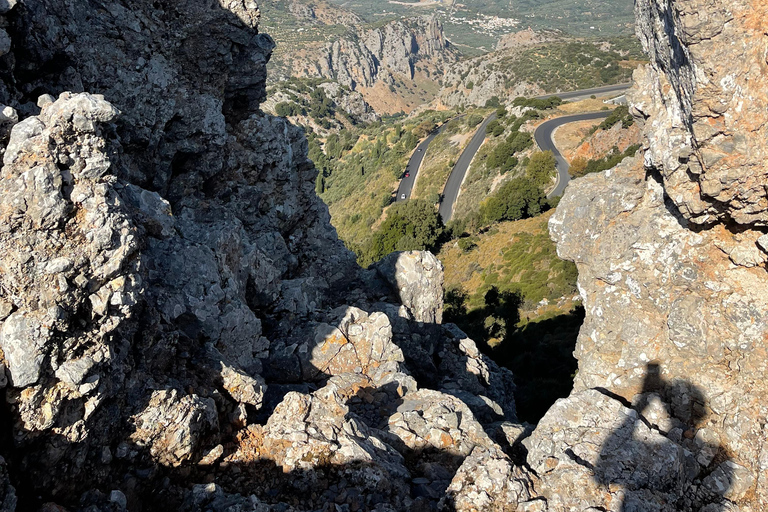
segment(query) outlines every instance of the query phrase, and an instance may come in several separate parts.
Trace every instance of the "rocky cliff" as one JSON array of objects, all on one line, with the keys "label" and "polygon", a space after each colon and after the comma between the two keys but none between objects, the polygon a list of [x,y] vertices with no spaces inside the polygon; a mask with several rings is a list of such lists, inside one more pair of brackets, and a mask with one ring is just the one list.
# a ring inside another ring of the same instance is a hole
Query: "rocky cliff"
[{"label": "rocky cliff", "polygon": [[764,228],[765,180],[761,156],[766,146],[763,130],[766,35],[764,7],[754,2],[719,4],[685,0],[671,2],[637,1],[638,32],[652,63],[637,70],[630,98],[638,118],[644,120],[645,156],[570,184],[549,226],[561,257],[576,261],[586,314],[576,350],[580,365],[572,395],[553,406],[526,442],[530,467],[541,477],[540,491],[554,510],[648,510],[763,511],[768,503],[766,472],[765,385],[768,309],[768,246]]},{"label": "rocky cliff", "polygon": [[325,45],[320,53],[321,57],[315,65],[315,71],[319,76],[338,80],[341,84],[354,89],[359,86],[372,87],[378,80],[390,84],[394,83],[394,76],[399,75],[409,80],[414,78],[414,65],[418,60],[436,59],[450,61],[454,59],[443,33],[441,23],[435,18],[424,17],[393,21],[381,27],[372,29],[359,34],[355,39],[341,39]]},{"label": "rocky cliff", "polygon": [[[259,9],[245,0],[155,2],[41,0],[0,3],[0,112],[3,165],[0,177],[0,383],[5,398],[0,423],[0,510],[128,510],[293,511],[308,510],[761,511],[768,501],[765,407],[768,330],[768,241],[762,219],[758,157],[764,149],[758,113],[763,61],[732,58],[726,69],[720,57],[738,49],[758,54],[767,44],[759,5],[736,3],[726,8],[693,0],[637,1],[639,29],[652,63],[639,71],[633,98],[639,123],[645,120],[645,156],[572,183],[549,225],[561,256],[576,261],[586,316],[576,351],[580,363],[573,392],[550,409],[521,447],[527,428],[516,423],[513,376],[484,356],[460,330],[442,322],[442,266],[432,254],[420,252],[393,254],[368,270],[359,269],[337,238],[313,189],[315,174],[301,130],[260,110],[272,40],[258,31]],[[714,179],[724,186],[717,194],[705,192]],[[711,140],[701,135],[704,124],[712,126]]]},{"label": "rocky cliff", "polygon": [[106,2],[47,1],[2,4],[1,133],[3,164],[0,180],[0,384],[4,398],[0,427],[0,510],[321,510],[426,510],[472,502],[469,496],[498,489],[522,502],[532,498],[525,469],[515,468],[506,452],[524,429],[516,424],[512,375],[481,354],[471,339],[453,326],[442,326],[442,266],[430,253],[395,254],[371,270],[361,270],[333,232],[326,207],[314,194],[315,167],[307,158],[307,143],[301,130],[260,110],[273,40],[258,31],[259,10],[252,1]]}]

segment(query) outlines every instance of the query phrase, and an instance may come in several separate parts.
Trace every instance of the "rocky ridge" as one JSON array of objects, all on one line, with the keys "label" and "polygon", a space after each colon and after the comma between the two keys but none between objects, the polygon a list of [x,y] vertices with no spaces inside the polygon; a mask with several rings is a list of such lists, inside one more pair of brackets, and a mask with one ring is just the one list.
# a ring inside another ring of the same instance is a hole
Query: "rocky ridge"
[{"label": "rocky ridge", "polygon": [[441,23],[436,18],[424,16],[392,21],[379,27],[369,28],[361,22],[346,24],[348,33],[316,47],[309,45],[298,55],[284,56],[278,66],[282,71],[272,79],[291,76],[332,79],[353,90],[372,87],[380,82],[390,86],[397,80],[413,80],[415,73],[415,65],[419,62],[430,62],[432,66],[441,66],[457,59],[444,36]]},{"label": "rocky ridge", "polygon": [[[167,5],[141,0],[127,7],[119,0],[94,5],[53,0],[8,6],[0,39],[7,37],[2,78],[3,168],[0,178],[0,337],[2,386],[7,408],[1,423],[8,438],[2,449],[0,499],[3,510],[155,510],[318,510],[334,502],[342,510],[438,509],[465,495],[501,488],[525,501],[533,496],[523,485],[508,486],[503,477],[529,478],[503,451],[517,441],[512,374],[492,363],[456,326],[442,326],[442,266],[431,253],[397,253],[371,270],[360,270],[331,227],[327,209],[314,193],[315,168],[307,158],[307,143],[300,129],[258,110],[265,97],[265,67],[274,43],[259,31],[257,5],[237,0],[215,6],[195,0]],[[493,479],[480,486],[464,482],[485,460],[494,461]]]},{"label": "rocky ridge", "polygon": [[[762,511],[768,502],[766,493],[764,407],[760,398],[766,391],[761,375],[766,371],[768,254],[760,218],[761,193],[752,187],[760,175],[749,159],[765,150],[755,130],[737,128],[760,118],[746,113],[762,104],[756,89],[765,77],[750,59],[728,53],[765,45],[765,35],[756,36],[757,22],[747,4],[717,5],[687,0],[669,2],[637,1],[638,32],[652,62],[635,72],[635,85],[629,95],[636,116],[644,121],[644,157],[628,160],[611,170],[576,180],[570,185],[549,225],[560,256],[576,262],[586,314],[575,353],[580,362],[573,393],[553,406],[527,441],[529,466],[541,477],[541,493],[556,510],[643,510]],[[706,183],[719,179],[718,191],[710,193]],[[721,158],[706,159],[718,151]]]},{"label": "rocky ridge", "polygon": [[[645,120],[645,156],[572,182],[549,225],[561,256],[576,261],[586,316],[576,351],[580,363],[573,392],[552,407],[529,437],[515,417],[512,374],[486,357],[456,326],[442,325],[442,266],[431,253],[396,253],[368,270],[359,269],[333,232],[326,209],[313,192],[314,170],[300,129],[260,111],[272,41],[258,31],[258,8],[249,1],[230,0],[215,6],[195,0],[163,5],[150,1],[86,3],[46,0],[2,5],[2,121],[3,168],[0,179],[0,343],[6,407],[1,421],[6,438],[0,450],[0,506],[2,510],[202,510],[219,511],[380,510],[760,511],[768,503],[765,441],[767,248],[751,166],[728,168],[743,186],[701,226],[696,212],[709,197],[676,193],[680,168],[668,167],[668,142],[688,125],[677,123],[718,91],[700,72],[718,51],[718,34],[760,45],[756,19],[738,3],[728,10],[694,0],[638,1],[639,29],[647,41],[669,38],[675,53],[649,43],[651,64],[636,74],[639,84],[666,83],[662,90],[639,86],[632,95],[636,113]],[[759,136],[744,136],[742,161],[763,149]],[[723,114],[724,124],[738,117],[746,102]],[[731,80],[717,81],[728,98]],[[758,73],[745,61],[743,74]],[[689,38],[697,30],[708,39]]]}]

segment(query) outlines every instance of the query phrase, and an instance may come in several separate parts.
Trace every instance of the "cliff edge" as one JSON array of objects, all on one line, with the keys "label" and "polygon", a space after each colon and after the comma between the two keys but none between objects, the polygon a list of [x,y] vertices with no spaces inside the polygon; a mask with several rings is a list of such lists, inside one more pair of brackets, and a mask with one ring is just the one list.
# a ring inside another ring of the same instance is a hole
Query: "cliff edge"
[{"label": "cliff edge", "polygon": [[699,510],[703,511],[764,510],[768,501],[764,396],[768,331],[768,284],[765,224],[765,122],[764,93],[766,45],[764,7],[753,2],[713,3],[685,0],[668,2],[636,1],[638,34],[652,62],[635,72],[635,84],[629,96],[637,119],[644,123],[644,154],[611,170],[576,180],[569,186],[549,226],[561,257],[576,262],[579,272],[578,284],[587,315],[575,351],[580,363],[572,395],[553,406],[527,441],[529,465],[542,479],[541,491],[554,510]]},{"label": "cliff edge", "polygon": [[49,0],[0,3],[0,113],[0,142],[3,164],[0,181],[0,381],[5,404],[0,419],[0,510],[319,510],[332,504],[344,510],[434,509],[462,495],[463,483],[490,460],[500,472],[487,481],[524,501],[531,496],[522,484],[513,485],[501,476],[526,475],[505,453],[523,428],[516,424],[512,374],[491,362],[458,328],[442,325],[442,266],[431,253],[398,253],[369,271],[359,268],[332,228],[327,209],[313,191],[317,171],[308,157],[303,130],[260,110],[273,40],[258,31],[259,11],[255,2],[239,0],[162,2],[109,0],[96,3]]}]

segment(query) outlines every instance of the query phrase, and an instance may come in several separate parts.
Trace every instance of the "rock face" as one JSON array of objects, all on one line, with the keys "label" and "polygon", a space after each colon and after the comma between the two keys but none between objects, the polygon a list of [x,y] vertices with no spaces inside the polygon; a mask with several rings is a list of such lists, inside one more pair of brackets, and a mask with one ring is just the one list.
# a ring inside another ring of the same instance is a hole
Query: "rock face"
[{"label": "rock face", "polygon": [[764,29],[766,6],[759,2],[740,1],[724,4],[690,1],[665,2],[645,1],[637,3],[638,35],[651,60],[651,64],[636,71],[635,80],[638,85],[633,100],[634,107],[646,120],[646,136],[655,143],[649,144],[646,158],[662,175],[667,193],[685,218],[697,224],[708,224],[731,220],[740,224],[766,226],[768,222],[768,197],[764,185],[768,177],[766,163],[766,72],[760,63],[765,63],[766,36]]},{"label": "rock face", "polygon": [[637,72],[633,98],[635,112],[645,118],[645,154],[608,171],[573,181],[549,224],[561,257],[577,262],[578,282],[586,313],[575,352],[580,364],[571,396],[555,403],[526,442],[529,464],[541,479],[538,489],[554,510],[703,510],[708,511],[763,510],[768,502],[765,432],[764,378],[768,342],[766,250],[761,244],[765,197],[760,157],[766,146],[754,122],[760,124],[764,74],[743,57],[765,43],[756,17],[760,11],[739,3],[727,7],[688,1],[659,3],[646,1],[636,3],[639,29],[653,62]]},{"label": "rock face", "polygon": [[[436,509],[460,466],[467,476],[475,469],[463,461],[479,446],[503,467],[511,467],[505,438],[487,434],[516,428],[512,376],[479,353],[473,341],[454,328],[442,326],[442,266],[430,253],[411,253],[388,279],[360,268],[336,236],[326,208],[313,192],[316,173],[301,129],[258,110],[265,95],[265,66],[273,46],[270,37],[258,33],[259,11],[252,2],[134,2],[128,7],[116,0],[93,4],[50,0],[4,6],[0,50],[5,53],[0,90],[0,144],[4,161],[0,178],[0,380],[7,403],[0,424],[8,435],[0,451],[0,509],[143,510],[315,510],[334,502],[345,510]],[[393,70],[404,63],[399,52],[388,54],[394,32],[384,31],[376,44]],[[436,51],[434,27],[426,41],[414,36],[409,50]]]},{"label": "rock face", "polygon": [[[759,18],[697,4],[637,4],[644,32],[652,19],[667,21],[656,29],[675,49],[670,60],[648,41],[654,62],[638,79],[665,71],[666,88],[635,96],[646,120],[646,168],[639,158],[572,183],[549,225],[560,255],[577,262],[586,318],[576,351],[580,364],[572,395],[554,405],[527,440],[527,466],[519,464],[525,426],[516,424],[513,375],[488,359],[458,327],[442,324],[442,267],[431,253],[394,254],[369,271],[358,268],[331,228],[327,210],[314,193],[315,171],[301,129],[259,111],[272,40],[258,33],[258,9],[249,1],[122,2],[113,0],[91,3],[46,0],[2,4],[0,126],[3,165],[0,177],[0,379],[6,402],[0,421],[7,438],[0,448],[0,509],[280,511],[329,510],[704,511],[763,510],[768,500],[765,387],[768,334],[768,236],[758,229],[761,199],[753,182],[759,129],[734,142],[740,167],[728,168],[743,189],[719,178],[729,198],[702,210],[677,190],[680,168],[668,166],[668,148],[689,126],[675,122],[667,134],[662,119],[698,119],[697,86],[709,57],[689,49],[694,31],[716,56],[721,32],[735,43],[749,38]],[[711,114],[729,130],[746,124],[727,124],[760,100],[745,96],[744,105]],[[763,77],[752,69],[732,79],[746,91]],[[699,146],[681,144],[679,156],[689,167]],[[384,52],[388,31],[364,43]],[[661,112],[655,91],[678,99]],[[404,62],[393,49],[388,66],[396,69]],[[409,48],[438,48],[417,38]]]},{"label": "rock face", "polygon": [[359,86],[371,87],[378,81],[393,84],[393,75],[400,75],[408,79],[414,79],[414,64],[421,59],[438,59],[453,60],[452,54],[448,51],[449,45],[444,36],[440,22],[435,18],[424,17],[393,21],[381,27],[370,30],[353,39],[342,38],[326,45],[321,53],[324,57],[314,65],[318,76],[335,79],[341,84],[354,89]]}]

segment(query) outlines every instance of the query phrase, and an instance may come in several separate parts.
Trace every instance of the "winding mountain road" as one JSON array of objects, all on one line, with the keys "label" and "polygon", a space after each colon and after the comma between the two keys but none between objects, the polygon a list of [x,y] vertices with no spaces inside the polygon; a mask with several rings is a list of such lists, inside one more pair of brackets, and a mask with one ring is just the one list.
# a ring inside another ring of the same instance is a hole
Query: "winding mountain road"
[{"label": "winding mountain road", "polygon": [[547,198],[561,196],[570,179],[568,171],[569,165],[562,155],[556,147],[552,138],[554,130],[563,125],[573,122],[599,119],[609,117],[611,110],[571,115],[556,118],[545,122],[538,126],[534,133],[534,137],[537,144],[542,151],[552,151],[556,159],[557,177],[556,187],[547,195]]},{"label": "winding mountain road", "polygon": [[[493,112],[480,126],[470,143],[462,153],[450,175],[443,192],[439,212],[445,224],[452,218],[454,205],[457,199],[469,165],[485,139],[485,127],[497,116]],[[611,111],[601,112],[596,113],[580,114],[554,119],[542,124],[536,131],[536,140],[542,151],[552,150],[557,160],[558,178],[556,187],[547,197],[553,197],[557,195],[561,195],[569,179],[568,170],[569,165],[555,147],[551,140],[552,131],[562,124],[580,120],[595,119],[609,115]],[[576,99],[587,98],[594,95],[623,91],[629,88],[632,84],[619,84],[563,93],[550,94],[536,97],[542,99],[557,96],[563,99]],[[539,130],[546,126],[545,130],[551,128],[547,133],[542,133],[540,143]],[[562,119],[570,119],[569,121],[557,122]]]},{"label": "winding mountain road", "polygon": [[396,201],[403,201],[410,198],[420,166],[427,152],[428,147],[434,138],[444,130],[448,123],[456,119],[464,118],[463,114],[445,122],[438,128],[432,131],[427,138],[420,143],[414,151],[408,162],[406,168],[406,172],[410,175],[402,178],[397,192]]},{"label": "winding mountain road", "polygon": [[472,160],[482,144],[485,138],[487,125],[497,117],[495,112],[487,117],[479,126],[469,143],[463,151],[453,168],[444,188],[440,205],[439,206],[439,212],[445,224],[451,219],[455,202],[458,197],[460,189]]},{"label": "winding mountain road", "polygon": [[625,83],[623,84],[619,84],[594,88],[561,93],[548,94],[536,97],[538,99],[545,99],[551,97],[556,96],[564,100],[581,99],[587,98],[593,95],[605,94],[613,92],[625,91],[631,87],[631,83]]},{"label": "winding mountain road", "polygon": [[[470,142],[459,157],[447,181],[442,194],[439,212],[445,224],[451,219],[454,206],[470,164],[485,139],[487,125],[497,117],[493,112],[481,123]],[[581,114],[553,119],[540,125],[535,132],[535,139],[542,151],[551,150],[555,155],[557,162],[558,178],[556,187],[547,197],[561,195],[570,178],[568,174],[568,164],[559,152],[552,141],[552,133],[558,126],[571,122],[606,117],[610,112],[601,112]],[[397,190],[396,201],[403,201],[410,198],[420,168],[432,140],[446,128],[448,120],[420,143],[409,159],[406,169],[407,176],[402,179]],[[622,91],[629,88],[631,84],[619,84],[609,86],[538,96],[541,99],[557,96],[564,100],[585,98],[595,95]]]}]

